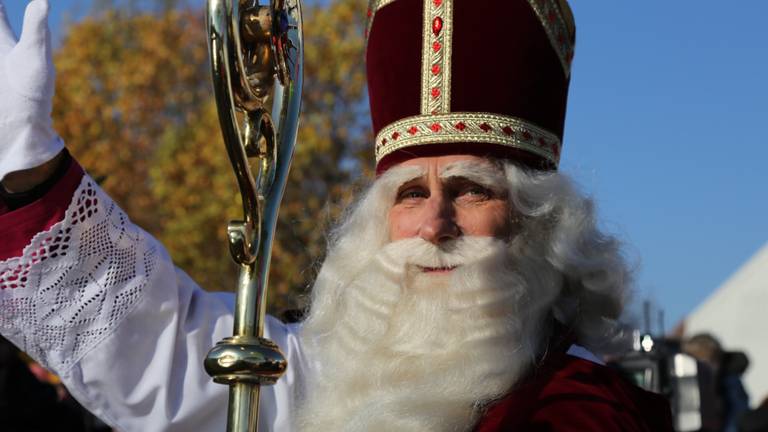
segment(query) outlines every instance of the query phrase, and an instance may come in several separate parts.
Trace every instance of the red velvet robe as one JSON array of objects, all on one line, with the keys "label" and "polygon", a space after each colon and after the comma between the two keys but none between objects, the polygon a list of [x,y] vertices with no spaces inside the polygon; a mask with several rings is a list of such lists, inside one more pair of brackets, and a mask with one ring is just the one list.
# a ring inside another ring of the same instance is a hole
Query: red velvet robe
[{"label": "red velvet robe", "polygon": [[656,432],[673,431],[672,421],[669,404],[662,396],[645,391],[631,384],[611,368],[562,353],[551,356],[508,396],[492,405],[476,427],[475,432],[527,431],[536,432],[577,432],[594,431]]}]

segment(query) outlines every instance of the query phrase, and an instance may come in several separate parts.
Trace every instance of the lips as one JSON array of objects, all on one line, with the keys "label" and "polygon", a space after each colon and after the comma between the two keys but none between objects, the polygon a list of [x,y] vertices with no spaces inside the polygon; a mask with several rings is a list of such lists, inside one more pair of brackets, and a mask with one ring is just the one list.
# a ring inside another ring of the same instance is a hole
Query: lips
[{"label": "lips", "polygon": [[458,266],[440,267],[421,267],[420,265],[420,269],[425,273],[446,273],[450,272],[456,268]]}]

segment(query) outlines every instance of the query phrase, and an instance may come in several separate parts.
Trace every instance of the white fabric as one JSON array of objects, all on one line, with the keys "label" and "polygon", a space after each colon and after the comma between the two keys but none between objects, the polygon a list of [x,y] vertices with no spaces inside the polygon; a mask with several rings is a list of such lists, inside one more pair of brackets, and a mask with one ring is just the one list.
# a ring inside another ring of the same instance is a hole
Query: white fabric
[{"label": "white fabric", "polygon": [[588,350],[584,347],[579,345],[574,344],[569,347],[566,353],[571,356],[579,358],[604,366],[605,362],[600,359],[593,353]]},{"label": "white fabric", "polygon": [[[209,348],[232,332],[233,295],[204,292],[184,273],[174,267],[166,251],[155,239],[132,223],[118,206],[86,174],[75,193],[63,220],[47,231],[37,234],[20,257],[0,262],[0,330],[6,338],[59,375],[69,390],[83,405],[108,423],[124,431],[220,431],[225,429],[228,394],[227,387],[212,382],[203,369],[202,362]],[[305,363],[300,351],[296,326],[286,326],[270,317],[266,323],[266,335],[281,347],[289,362],[288,372],[276,385],[262,389],[260,431],[289,431],[293,407],[292,391],[300,382]]]},{"label": "white fabric", "polygon": [[63,142],[53,129],[51,116],[55,74],[51,56],[51,44],[47,21],[49,6],[47,0],[35,0],[30,2],[26,10],[22,34],[18,44],[7,19],[4,4],[0,1],[0,180],[10,172],[36,167],[50,160],[63,149]]}]

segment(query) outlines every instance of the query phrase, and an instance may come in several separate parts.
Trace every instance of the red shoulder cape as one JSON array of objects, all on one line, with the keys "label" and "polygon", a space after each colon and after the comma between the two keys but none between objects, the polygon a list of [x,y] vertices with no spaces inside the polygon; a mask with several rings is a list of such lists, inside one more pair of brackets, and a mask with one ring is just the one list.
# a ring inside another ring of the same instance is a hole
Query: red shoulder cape
[{"label": "red shoulder cape", "polygon": [[537,432],[581,432],[590,431],[656,432],[673,431],[671,414],[668,402],[661,396],[641,389],[628,382],[616,371],[608,367],[562,353],[551,356],[505,398],[491,405],[474,432],[526,431]]}]

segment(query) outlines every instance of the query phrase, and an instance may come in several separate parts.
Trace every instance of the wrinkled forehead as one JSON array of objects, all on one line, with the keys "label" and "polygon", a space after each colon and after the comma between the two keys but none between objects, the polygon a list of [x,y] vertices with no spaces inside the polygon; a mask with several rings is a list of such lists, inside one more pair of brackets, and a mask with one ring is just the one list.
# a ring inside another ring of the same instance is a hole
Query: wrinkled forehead
[{"label": "wrinkled forehead", "polygon": [[419,179],[425,179],[431,175],[436,176],[443,181],[456,178],[462,178],[495,190],[506,189],[506,182],[503,167],[497,161],[486,158],[474,157],[472,158],[463,158],[436,160],[427,158],[410,160],[393,167],[379,179],[394,187],[398,187],[406,183]]}]

